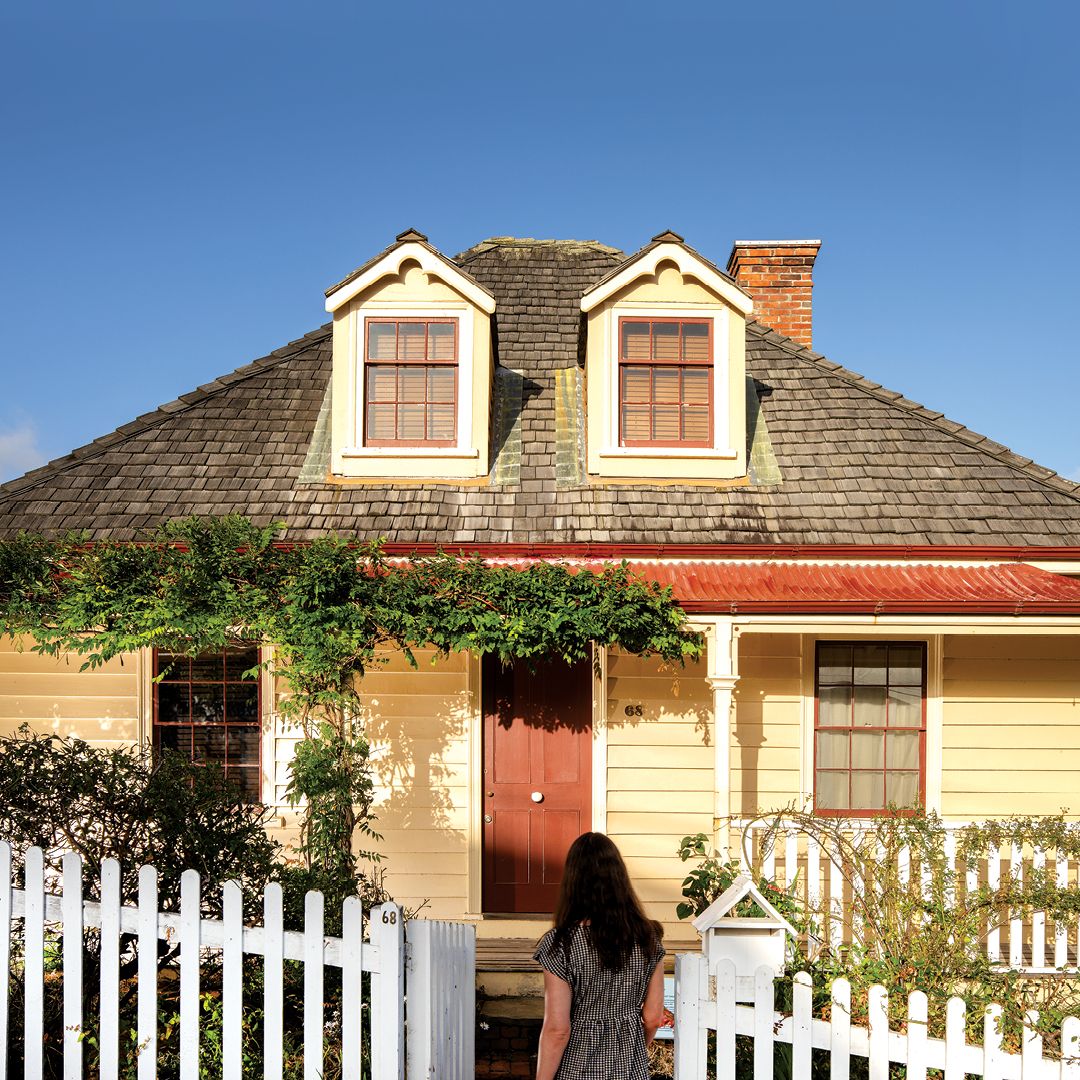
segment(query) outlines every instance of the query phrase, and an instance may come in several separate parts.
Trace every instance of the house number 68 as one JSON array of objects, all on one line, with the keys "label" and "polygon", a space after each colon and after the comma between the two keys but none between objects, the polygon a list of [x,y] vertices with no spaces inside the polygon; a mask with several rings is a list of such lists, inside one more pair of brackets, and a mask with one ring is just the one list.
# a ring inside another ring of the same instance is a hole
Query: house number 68
[{"label": "house number 68", "polygon": [[639,704],[634,705],[626,705],[624,709],[624,713],[627,717],[638,716],[642,716],[643,714],[642,706]]},{"label": "house number 68", "polygon": [[384,911],[382,914],[382,923],[391,925],[396,924],[397,919],[397,915],[396,911]]}]

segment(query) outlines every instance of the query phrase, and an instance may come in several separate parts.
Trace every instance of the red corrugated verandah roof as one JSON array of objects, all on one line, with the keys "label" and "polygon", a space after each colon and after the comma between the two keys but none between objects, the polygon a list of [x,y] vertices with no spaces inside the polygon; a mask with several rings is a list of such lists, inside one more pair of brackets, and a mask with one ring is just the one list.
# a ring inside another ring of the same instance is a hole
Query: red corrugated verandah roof
[{"label": "red corrugated verandah roof", "polygon": [[[627,559],[632,571],[671,589],[686,612],[725,614],[766,612],[810,614],[814,613],[1080,615],[1080,581],[1021,563],[951,564],[905,563],[838,563],[793,561],[687,560],[661,559]],[[523,567],[542,561],[561,562],[571,567],[599,571],[617,561],[587,558],[486,557],[490,564]]]}]

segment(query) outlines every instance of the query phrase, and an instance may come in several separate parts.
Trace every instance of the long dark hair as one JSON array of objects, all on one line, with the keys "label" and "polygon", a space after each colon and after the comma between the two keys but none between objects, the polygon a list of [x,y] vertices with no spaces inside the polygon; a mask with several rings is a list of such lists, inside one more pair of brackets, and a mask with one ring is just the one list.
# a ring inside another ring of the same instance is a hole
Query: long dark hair
[{"label": "long dark hair", "polygon": [[569,936],[579,924],[587,922],[591,942],[605,968],[617,971],[625,965],[637,945],[651,958],[663,935],[660,924],[647,918],[630,881],[626,866],[616,845],[603,833],[589,832],[578,837],[568,851],[554,917],[555,945],[565,948]]}]

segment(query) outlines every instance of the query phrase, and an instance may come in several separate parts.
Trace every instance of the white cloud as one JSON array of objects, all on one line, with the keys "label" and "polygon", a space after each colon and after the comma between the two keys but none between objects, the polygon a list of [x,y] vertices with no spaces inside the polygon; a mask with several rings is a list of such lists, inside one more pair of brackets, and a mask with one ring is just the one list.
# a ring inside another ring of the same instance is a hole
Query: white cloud
[{"label": "white cloud", "polygon": [[36,428],[32,422],[24,421],[15,426],[6,430],[0,430],[0,482],[16,477],[29,470],[45,463],[46,453],[39,447]]}]

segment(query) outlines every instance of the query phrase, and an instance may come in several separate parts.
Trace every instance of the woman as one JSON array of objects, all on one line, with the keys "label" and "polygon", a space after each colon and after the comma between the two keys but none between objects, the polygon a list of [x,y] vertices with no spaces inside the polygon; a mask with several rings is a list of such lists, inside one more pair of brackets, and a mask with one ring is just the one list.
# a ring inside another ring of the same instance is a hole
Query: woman
[{"label": "woman", "polygon": [[663,1019],[662,927],[646,917],[630,882],[624,862],[614,843],[601,833],[583,833],[569,848],[552,929],[543,936],[534,957],[545,970],[545,1005],[536,1080],[650,1080],[646,1049]]}]

